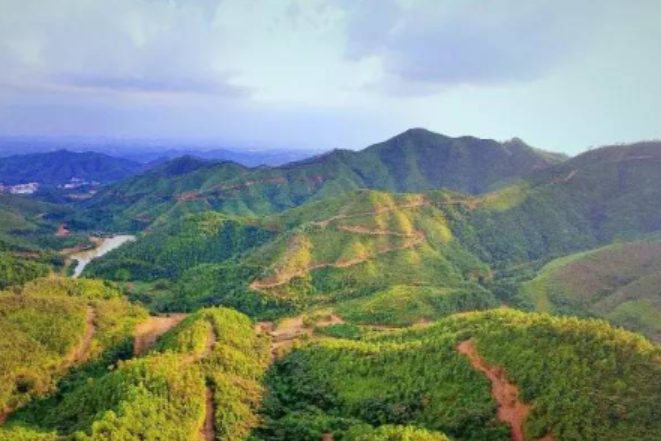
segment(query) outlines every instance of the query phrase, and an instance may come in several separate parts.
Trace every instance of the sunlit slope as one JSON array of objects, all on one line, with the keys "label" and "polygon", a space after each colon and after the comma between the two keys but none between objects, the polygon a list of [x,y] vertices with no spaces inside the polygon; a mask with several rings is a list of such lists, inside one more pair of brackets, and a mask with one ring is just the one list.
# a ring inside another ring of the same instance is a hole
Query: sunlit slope
[{"label": "sunlit slope", "polygon": [[128,303],[117,287],[105,282],[93,280],[82,280],[76,281],[60,278],[50,278],[33,281],[17,292],[0,292],[0,393],[0,411],[15,410],[35,398],[51,393],[57,381],[69,370],[84,363],[104,356],[105,351],[120,352],[132,333],[136,323],[146,315],[145,311]]},{"label": "sunlit slope", "polygon": [[263,439],[274,440],[298,435],[298,439],[313,439],[320,434],[333,433],[339,437],[355,424],[389,424],[410,425],[444,433],[457,440],[499,441],[510,438],[511,427],[500,419],[489,379],[475,367],[461,349],[468,341],[484,364],[500,369],[500,381],[509,381],[519,389],[521,424],[526,440],[546,438],[565,441],[608,440],[654,441],[661,436],[661,424],[655,409],[661,394],[661,350],[639,336],[613,329],[603,322],[585,321],[501,310],[491,312],[463,314],[444,319],[435,324],[357,341],[323,340],[306,345],[279,361],[272,370],[267,383],[271,394],[265,412],[268,424],[260,433]]},{"label": "sunlit slope", "polygon": [[[291,227],[273,241],[248,256],[245,262],[264,268],[249,287],[268,296],[312,303],[321,303],[366,296],[395,285],[415,287],[432,286],[460,289],[470,285],[479,290],[475,283],[480,277],[488,277],[488,269],[456,244],[442,212],[429,205],[424,195],[393,194],[370,191],[361,191],[333,199],[315,203],[263,220],[268,225]],[[491,298],[484,291],[485,298]]]},{"label": "sunlit slope", "polygon": [[224,309],[207,309],[191,316],[163,337],[151,351],[144,355],[69,379],[66,387],[50,398],[36,403],[15,415],[0,430],[0,440],[22,439],[18,436],[30,432],[33,439],[39,439],[37,434],[54,433],[62,440],[76,440],[97,441],[115,439],[164,439],[176,441],[227,439],[246,439],[250,431],[258,422],[256,411],[261,402],[262,392],[260,381],[268,362],[268,337],[256,335],[251,320],[235,311]]}]

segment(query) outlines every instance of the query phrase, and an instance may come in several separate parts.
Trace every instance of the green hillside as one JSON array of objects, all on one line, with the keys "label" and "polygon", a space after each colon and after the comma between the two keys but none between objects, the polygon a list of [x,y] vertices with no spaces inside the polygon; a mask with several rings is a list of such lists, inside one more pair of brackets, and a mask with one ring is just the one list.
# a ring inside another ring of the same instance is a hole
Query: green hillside
[{"label": "green hillside", "polygon": [[[456,440],[500,441],[509,438],[511,427],[499,421],[489,379],[471,363],[478,359],[500,372],[497,382],[509,381],[518,386],[518,412],[516,420],[528,441],[552,435],[554,440],[573,441],[600,440],[634,441],[655,440],[661,436],[661,427],[656,404],[661,397],[661,350],[641,337],[611,328],[605,323],[500,310],[458,315],[432,325],[370,337],[357,341],[329,339],[304,345],[277,363],[270,372],[267,383],[270,392],[264,411],[266,425],[257,433],[265,440],[319,440],[322,434],[334,433],[340,440],[349,428],[358,425],[409,425],[445,434]],[[471,358],[463,351],[467,347],[472,348]]]},{"label": "green hillside", "polygon": [[106,351],[117,352],[126,343],[136,323],[145,316],[145,311],[126,302],[119,288],[106,282],[91,280],[76,281],[59,278],[36,279],[21,290],[14,292],[0,292],[0,347],[0,410],[17,409],[32,399],[51,393],[58,379],[69,370],[82,363],[104,356]]},{"label": "green hillside", "polygon": [[[214,305],[232,306],[256,317],[274,317],[318,307],[331,307],[348,320],[360,323],[403,325],[439,318],[454,312],[489,308],[501,303],[528,308],[530,296],[518,296],[519,282],[531,278],[540,267],[551,259],[604,245],[620,238],[640,237],[661,229],[661,212],[654,200],[661,200],[661,169],[651,165],[648,156],[656,152],[661,159],[661,146],[644,144],[600,149],[581,155],[492,193],[474,196],[443,190],[420,194],[398,194],[361,190],[310,202],[276,214],[255,218],[228,218],[209,212],[170,218],[145,231],[137,241],[91,264],[89,274],[132,283],[133,297],[151,304],[156,310],[179,311]],[[172,176],[186,176],[190,170],[209,170],[210,164],[193,160],[167,172]]]},{"label": "green hillside", "polygon": [[[228,305],[257,316],[273,316],[322,305],[340,306],[343,302],[376,297],[373,301],[363,302],[363,315],[359,318],[357,303],[355,317],[357,321],[373,322],[389,316],[385,323],[404,324],[433,319],[459,311],[488,308],[498,304],[495,298],[477,282],[489,276],[489,269],[457,244],[441,211],[431,206],[423,195],[392,194],[370,191],[358,191],[286,211],[281,214],[254,220],[227,219],[217,213],[198,214],[143,233],[137,241],[107,255],[90,265],[88,274],[120,281],[142,282],[132,286],[136,297],[149,302],[158,309],[177,311],[212,305]],[[405,320],[390,311],[396,306],[387,299],[389,289],[395,285],[399,293],[408,293],[409,314]]]},{"label": "green hillside", "polygon": [[521,285],[521,294],[531,299],[538,310],[554,312],[592,315],[605,318],[614,323],[645,334],[657,342],[661,340],[661,240],[652,240],[612,245],[592,251],[571,255],[567,257],[555,260],[544,267],[534,279]]},{"label": "green hillside", "polygon": [[47,274],[54,269],[60,268],[64,262],[59,253],[62,249],[88,243],[87,235],[74,233],[63,236],[57,234],[58,228],[73,212],[70,208],[40,201],[31,198],[6,194],[0,194],[0,289],[4,289],[21,284]]},{"label": "green hillside", "polygon": [[91,221],[106,228],[125,229],[141,229],[154,222],[167,220],[185,213],[210,209],[237,216],[262,216],[298,206],[306,202],[339,195],[356,189],[365,188],[394,192],[420,192],[442,187],[468,193],[484,193],[495,186],[560,162],[562,157],[535,150],[518,140],[502,143],[470,137],[451,138],[421,129],[412,129],[385,142],[358,152],[339,150],[311,159],[274,168],[246,168],[233,163],[208,163],[188,157],[180,158],[146,173],[103,190],[84,205],[91,211],[88,215]]},{"label": "green hillside", "polygon": [[140,357],[116,363],[111,370],[88,371],[86,376],[71,379],[53,396],[11,416],[7,425],[0,429],[0,439],[4,440],[28,431],[39,433],[55,433],[67,440],[117,440],[160,439],[176,441],[225,439],[243,440],[258,422],[256,410],[261,401],[262,389],[259,382],[268,362],[268,338],[254,334],[252,322],[241,314],[225,309],[208,309],[191,316],[163,337],[155,349]]},{"label": "green hillside", "polygon": [[239,219],[230,219],[218,213],[212,212],[204,212],[199,214],[189,215],[142,235],[137,241],[127,244],[98,260],[93,261],[86,269],[86,275],[119,280],[155,280],[164,278],[175,279],[180,277],[186,270],[205,263],[220,263],[237,256],[273,238],[274,232],[245,222]]},{"label": "green hillside", "polygon": [[[449,297],[433,290],[423,293],[422,287],[439,287],[464,297],[465,303],[456,302],[457,310],[478,309],[495,304],[495,300],[476,283],[483,277],[488,277],[488,268],[460,247],[454,239],[442,212],[429,205],[427,199],[422,195],[391,194],[371,191],[362,191],[337,198],[311,204],[262,220],[269,225],[283,226],[284,233],[246,258],[246,262],[261,268],[260,275],[249,284],[252,289],[270,297],[289,301],[302,307],[367,297],[395,286],[412,294],[428,295],[430,291],[439,294],[434,296],[440,304]],[[482,295],[470,295],[477,291]],[[418,319],[430,318],[421,315]]]},{"label": "green hillside", "polygon": [[608,244],[618,240],[635,239],[661,230],[661,166],[661,143],[656,142],[597,149],[540,172],[520,183],[491,194],[475,197],[448,193],[436,194],[437,204],[442,207],[457,238],[484,261],[500,267],[563,255]]}]

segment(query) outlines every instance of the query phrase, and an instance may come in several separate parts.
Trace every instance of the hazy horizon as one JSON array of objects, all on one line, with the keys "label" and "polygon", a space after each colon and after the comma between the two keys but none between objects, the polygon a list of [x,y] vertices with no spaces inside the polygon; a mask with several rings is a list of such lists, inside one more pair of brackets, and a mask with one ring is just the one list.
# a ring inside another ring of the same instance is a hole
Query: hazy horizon
[{"label": "hazy horizon", "polygon": [[230,149],[281,149],[321,152],[337,148],[358,150],[416,126],[449,136],[471,136],[504,140],[518,137],[537,148],[574,155],[592,147],[661,138],[658,116],[661,112],[661,60],[658,56],[660,4],[651,0],[599,2],[540,1],[535,3],[511,0],[488,4],[477,1],[390,0],[353,2],[342,0],[285,1],[277,2],[226,0],[119,0],[111,3],[92,0],[70,0],[44,3],[36,0],[0,0],[0,137],[32,137],[131,140],[209,144]]}]

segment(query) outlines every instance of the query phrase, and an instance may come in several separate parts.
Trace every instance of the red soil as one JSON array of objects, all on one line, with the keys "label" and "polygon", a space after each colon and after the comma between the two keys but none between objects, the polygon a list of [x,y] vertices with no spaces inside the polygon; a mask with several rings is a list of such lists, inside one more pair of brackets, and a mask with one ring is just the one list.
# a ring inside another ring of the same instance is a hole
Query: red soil
[{"label": "red soil", "polygon": [[[458,345],[457,350],[468,358],[473,367],[484,374],[491,381],[492,387],[492,395],[498,404],[498,419],[503,422],[508,423],[511,427],[511,437],[512,441],[526,441],[524,426],[525,421],[531,409],[531,406],[520,401],[519,392],[517,386],[509,382],[505,373],[502,368],[489,365],[479,354],[472,340],[466,340]],[[537,441],[553,441],[552,436],[548,435]]]},{"label": "red soil", "polygon": [[60,224],[58,228],[55,234],[56,234],[57,237],[65,237],[69,235],[70,234],[70,230],[67,228],[66,224]]},{"label": "red soil", "polygon": [[200,430],[200,434],[202,438],[206,441],[215,441],[214,414],[214,407],[213,392],[211,388],[207,386],[206,395],[206,406],[205,419],[203,424]]}]

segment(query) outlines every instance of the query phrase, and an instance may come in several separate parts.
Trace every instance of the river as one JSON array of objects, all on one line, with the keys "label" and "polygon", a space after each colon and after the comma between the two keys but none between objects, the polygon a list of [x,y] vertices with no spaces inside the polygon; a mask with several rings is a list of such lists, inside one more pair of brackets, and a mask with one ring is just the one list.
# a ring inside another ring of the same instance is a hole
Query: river
[{"label": "river", "polygon": [[76,252],[70,255],[70,259],[77,262],[73,274],[73,278],[78,278],[82,273],[86,266],[94,259],[100,257],[130,241],[135,240],[135,236],[131,235],[118,235],[101,239],[101,240],[98,246],[92,249]]}]

